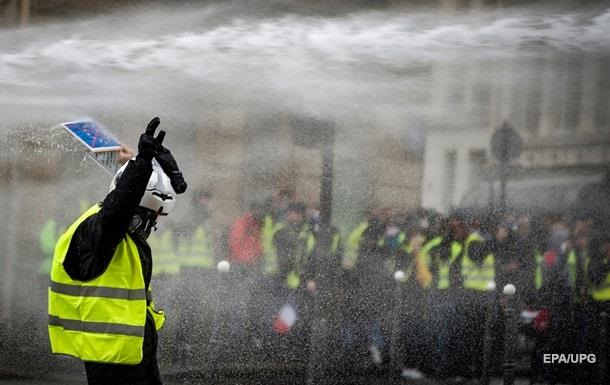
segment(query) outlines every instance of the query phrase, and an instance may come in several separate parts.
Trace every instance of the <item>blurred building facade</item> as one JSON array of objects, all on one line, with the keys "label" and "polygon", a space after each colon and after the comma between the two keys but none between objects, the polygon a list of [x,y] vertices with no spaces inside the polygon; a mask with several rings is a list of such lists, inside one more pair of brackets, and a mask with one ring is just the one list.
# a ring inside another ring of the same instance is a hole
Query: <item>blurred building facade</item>
[{"label": "blurred building facade", "polygon": [[[430,107],[441,111],[452,109],[458,118],[450,123],[429,121],[422,125],[426,132],[425,155],[412,152],[403,138],[390,134],[368,134],[359,139],[361,144],[341,153],[337,160],[337,201],[349,208],[375,205],[407,208],[423,206],[445,212],[464,203],[481,205],[481,200],[491,201],[494,190],[493,163],[489,148],[489,139],[493,131],[506,120],[523,136],[526,149],[517,162],[520,178],[526,178],[524,171],[550,170],[562,176],[585,173],[598,175],[608,165],[610,78],[609,57],[553,53],[524,63],[473,61],[466,66],[442,63],[433,64],[430,70]],[[202,165],[202,183],[222,193],[215,194],[217,205],[230,217],[246,207],[249,202],[270,194],[275,190],[289,188],[299,192],[299,198],[312,205],[317,203],[321,165],[319,150],[296,145],[293,132],[307,127],[295,127],[289,113],[278,112],[278,116],[261,118],[244,111],[232,109],[215,112],[217,127],[201,127],[197,135],[198,155],[197,163]],[[134,1],[5,0],[0,2],[0,9],[5,25],[26,24],[46,17],[68,15],[87,10],[97,12],[117,6],[134,4]],[[522,1],[478,0],[436,0],[440,12],[489,7],[498,7]],[[413,0],[371,1],[357,3],[364,6],[390,6],[429,3]],[[338,138],[349,134],[350,127],[338,127]],[[525,73],[516,78],[512,72],[516,65]],[[508,80],[493,82],[491,78]],[[370,129],[376,131],[372,121]],[[253,166],[263,163],[266,167]]]},{"label": "blurred building facade", "polygon": [[[390,133],[377,134],[374,121],[369,123],[370,133],[360,136],[348,150],[338,150],[336,159],[335,204],[340,219],[349,223],[356,216],[371,206],[410,208],[422,206],[444,212],[462,205],[486,205],[497,194],[489,143],[492,132],[506,120],[524,137],[525,150],[518,161],[514,177],[524,180],[567,178],[574,174],[585,179],[571,179],[573,184],[587,183],[599,179],[602,170],[608,166],[610,78],[609,57],[554,53],[525,63],[472,61],[468,66],[437,62],[429,67],[430,84],[428,97],[431,108],[441,111],[451,109],[457,118],[452,122],[427,121],[418,127],[426,132],[425,154],[414,151],[406,139]],[[215,207],[221,207],[223,214],[215,220],[224,226],[252,201],[261,199],[280,189],[290,189],[311,206],[317,205],[320,184],[321,158],[319,149],[297,145],[293,132],[307,129],[307,124],[296,128],[292,114],[280,111],[273,117],[253,116],[250,111],[228,108],[205,115],[215,123],[197,129],[195,145],[198,182],[213,192]],[[5,25],[27,24],[49,17],[60,17],[84,11],[97,12],[119,6],[137,4],[132,1],[6,0],[0,2],[0,10]],[[437,0],[435,4],[441,12],[502,6],[523,2],[519,0]],[[358,1],[361,6],[431,5],[429,1],[406,0]],[[351,128],[338,125],[337,142],[350,135]],[[526,73],[514,78],[514,65]],[[543,178],[539,171],[553,171]],[[306,123],[307,115],[298,118]]]},{"label": "blurred building facade", "polygon": [[[474,59],[469,64],[434,63],[424,73],[430,79],[429,93],[423,95],[432,110],[451,111],[455,118],[450,121],[405,121],[404,132],[387,132],[379,129],[384,123],[369,119],[355,128],[344,122],[329,122],[335,129],[334,213],[337,224],[349,226],[360,220],[367,209],[374,206],[407,209],[422,206],[444,212],[463,206],[484,207],[497,198],[498,185],[489,143],[492,132],[507,120],[524,139],[524,151],[516,162],[509,182],[510,196],[521,198],[516,204],[525,204],[540,200],[560,206],[574,203],[586,185],[600,183],[610,164],[610,54],[587,55],[555,52],[521,61],[512,60],[488,62]],[[262,116],[255,113],[256,109],[218,103],[219,108],[202,112],[201,121],[191,122],[187,138],[190,151],[183,164],[192,190],[205,189],[211,193],[211,223],[217,236],[254,201],[260,201],[280,190],[289,190],[312,207],[318,205],[322,164],[321,149],[314,144],[305,145],[298,137],[314,125],[315,116],[284,111]],[[39,266],[38,231],[49,217],[68,224],[78,213],[80,197],[87,197],[84,207],[105,196],[99,180],[110,178],[94,166],[77,170],[60,168],[61,155],[49,156],[55,148],[41,149],[41,141],[28,136],[26,132],[8,152],[0,153],[0,187],[6,192],[0,206],[9,219],[0,225],[1,262],[0,323],[10,317],[19,320],[41,301],[28,295],[25,301],[18,294],[44,289],[47,280],[21,280],[16,277],[30,277]],[[4,26],[26,25],[46,18],[70,15],[72,11],[99,11],[134,1],[0,0],[0,23]],[[489,0],[437,0],[438,8],[445,12],[469,8],[502,6],[513,1]],[[419,150],[407,133],[415,128],[425,132],[425,148]],[[430,1],[361,1],[361,4],[389,6]],[[136,127],[143,122],[124,121],[134,117],[121,117],[123,127]],[[66,188],[76,178],[87,180],[73,189]],[[177,211],[189,211],[189,204],[177,205]],[[137,139],[136,133],[125,139],[134,144]]]},{"label": "blurred building facade", "polygon": [[[499,192],[498,165],[491,152],[490,140],[494,131],[506,121],[519,133],[524,143],[523,152],[511,165],[508,181],[508,204],[517,208],[536,210],[543,207],[564,212],[577,203],[579,196],[588,185],[605,183],[610,165],[610,70],[610,58],[607,54],[555,53],[527,60],[486,63],[476,63],[470,68],[441,68],[434,87],[436,108],[453,108],[457,116],[467,117],[449,129],[442,123],[430,126],[426,136],[422,205],[443,212],[462,206],[484,208],[498,203]],[[487,82],[487,87],[482,86],[481,80],[487,76],[514,78],[512,82]],[[456,88],[459,97],[455,98]]]}]

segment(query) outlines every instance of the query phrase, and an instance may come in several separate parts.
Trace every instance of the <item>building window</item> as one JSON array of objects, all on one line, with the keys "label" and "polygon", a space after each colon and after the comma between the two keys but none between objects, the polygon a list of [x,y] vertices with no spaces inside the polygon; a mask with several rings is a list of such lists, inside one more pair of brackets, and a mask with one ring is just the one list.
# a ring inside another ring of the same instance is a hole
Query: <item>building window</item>
[{"label": "building window", "polygon": [[565,87],[563,126],[564,131],[568,132],[572,132],[576,131],[580,120],[582,99],[583,62],[582,58],[569,58],[564,64],[563,76],[565,77]]},{"label": "building window", "polygon": [[474,149],[469,152],[469,162],[470,174],[473,179],[481,179],[484,173],[484,169],[487,164],[487,152],[483,149]]},{"label": "building window", "polygon": [[486,126],[490,124],[491,97],[492,99],[491,87],[489,83],[478,82],[474,84],[472,89],[473,95],[473,106],[477,109],[476,113],[481,117],[481,125]]},{"label": "building window", "polygon": [[456,172],[457,154],[456,150],[448,150],[445,154],[445,173],[443,193],[443,205],[446,211],[449,211],[453,204],[453,198],[455,189],[456,177]]},{"label": "building window", "polygon": [[610,124],[610,70],[608,67],[608,58],[600,58],[598,62],[597,84],[595,102],[594,123],[594,127],[597,132],[608,132]]},{"label": "building window", "polygon": [[542,89],[544,72],[543,69],[544,60],[538,57],[532,65],[534,69],[529,80],[529,85],[526,90],[525,123],[525,129],[534,137],[538,131],[541,117],[542,95]]}]

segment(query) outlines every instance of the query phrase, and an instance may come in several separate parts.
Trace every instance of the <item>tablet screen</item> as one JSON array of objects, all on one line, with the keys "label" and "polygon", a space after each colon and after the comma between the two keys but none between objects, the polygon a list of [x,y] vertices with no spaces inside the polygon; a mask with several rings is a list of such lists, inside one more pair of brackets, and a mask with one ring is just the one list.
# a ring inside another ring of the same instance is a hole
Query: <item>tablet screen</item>
[{"label": "tablet screen", "polygon": [[62,123],[63,127],[67,130],[80,141],[89,148],[90,151],[96,152],[100,151],[117,150],[120,148],[120,142],[113,137],[108,131],[108,130],[98,123],[94,121],[77,121],[75,122]]}]

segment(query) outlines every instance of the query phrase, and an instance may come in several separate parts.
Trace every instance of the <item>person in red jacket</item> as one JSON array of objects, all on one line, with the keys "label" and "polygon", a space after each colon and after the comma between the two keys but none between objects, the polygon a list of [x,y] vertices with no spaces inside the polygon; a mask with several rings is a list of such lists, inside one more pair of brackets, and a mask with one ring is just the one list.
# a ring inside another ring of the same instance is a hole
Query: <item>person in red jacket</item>
[{"label": "person in red jacket", "polygon": [[230,227],[228,240],[229,256],[229,260],[233,266],[246,265],[258,265],[262,262],[263,250],[261,239],[261,235],[263,212],[261,205],[254,204],[249,212],[242,216],[236,219]]},{"label": "person in red jacket", "polygon": [[[255,292],[260,281],[264,254],[261,239],[263,211],[262,206],[258,204],[252,204],[248,212],[235,220],[230,227],[227,242],[228,249],[227,258],[230,263],[231,269],[225,281],[226,290],[230,291],[232,300],[227,303],[225,316],[227,340],[237,342],[232,345],[231,349],[251,351],[256,334],[260,329],[256,322],[257,316],[257,304],[253,300],[256,296]],[[237,354],[244,353],[243,351],[231,352]]]}]

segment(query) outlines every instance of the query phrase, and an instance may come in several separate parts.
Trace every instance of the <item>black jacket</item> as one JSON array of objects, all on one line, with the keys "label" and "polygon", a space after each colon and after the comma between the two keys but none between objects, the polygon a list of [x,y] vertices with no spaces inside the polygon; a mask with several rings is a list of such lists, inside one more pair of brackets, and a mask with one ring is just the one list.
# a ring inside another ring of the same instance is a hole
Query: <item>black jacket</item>
[{"label": "black jacket", "polygon": [[[64,261],[64,268],[73,280],[88,281],[101,275],[108,266],[120,241],[126,236],[129,223],[138,207],[152,173],[151,161],[137,156],[136,161],[131,161],[117,182],[114,190],[109,193],[101,204],[101,210],[84,221],[79,225],[74,234]],[[160,384],[158,366],[156,361],[157,335],[152,317],[148,314],[145,329],[143,352],[143,360],[138,366],[92,363],[86,362],[85,366],[89,384]],[[141,261],[145,285],[148,290],[152,274],[152,254],[146,240],[130,234],[137,247]]]},{"label": "black jacket", "polygon": [[299,274],[303,280],[302,285],[307,280],[313,278],[309,276],[305,277],[307,264],[309,255],[307,255],[307,239],[300,238],[300,234],[305,224],[292,225],[288,224],[276,233],[273,240],[277,250],[277,259],[280,276],[284,280],[288,275],[293,270]]},{"label": "black jacket", "polygon": [[[151,162],[145,159],[137,158],[128,165],[116,184],[116,188],[107,195],[102,204],[101,210],[96,214],[83,221],[75,231],[64,262],[64,268],[72,279],[86,281],[96,278],[105,271],[120,241],[125,237],[129,223],[139,205],[152,172]],[[149,283],[152,269],[150,248],[144,239],[134,238],[142,259],[146,287]]]}]

